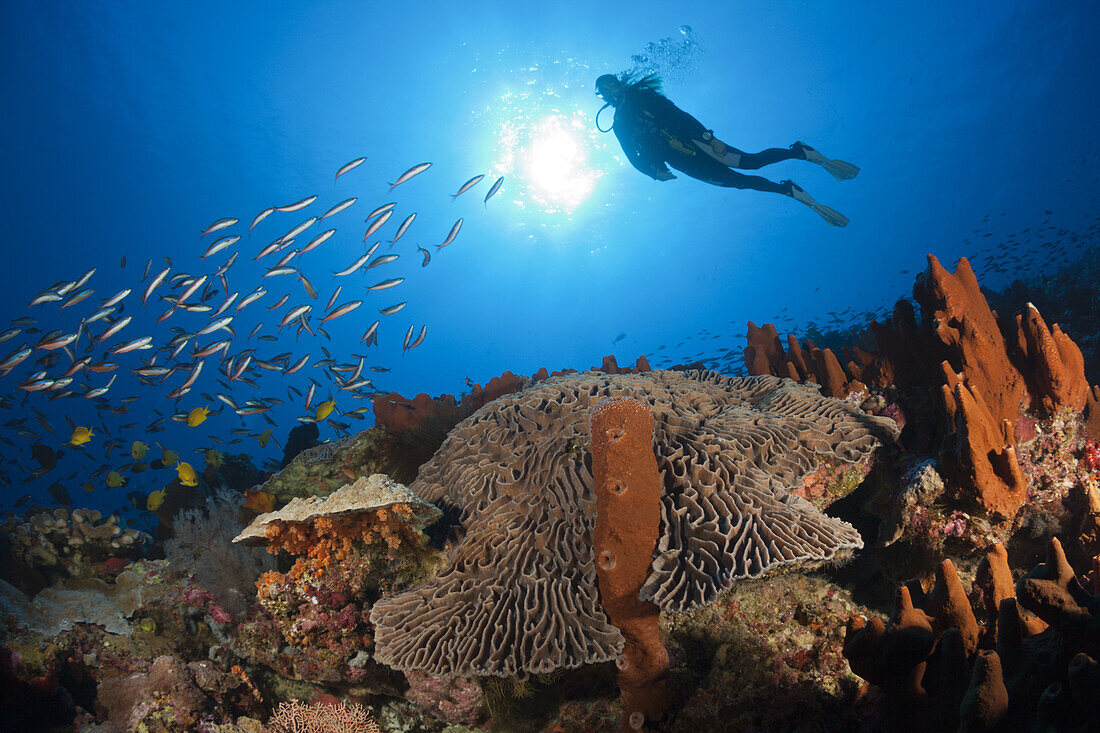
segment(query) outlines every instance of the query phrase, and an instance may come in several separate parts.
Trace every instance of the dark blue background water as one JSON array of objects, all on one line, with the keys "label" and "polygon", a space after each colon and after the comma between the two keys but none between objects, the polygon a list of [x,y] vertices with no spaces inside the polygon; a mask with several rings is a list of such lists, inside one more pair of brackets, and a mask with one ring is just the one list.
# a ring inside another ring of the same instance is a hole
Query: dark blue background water
[{"label": "dark blue background water", "polygon": [[[228,282],[244,296],[278,256],[253,262],[260,248],[308,216],[350,196],[359,203],[331,220],[337,234],[297,262],[320,296],[311,302],[295,278],[268,278],[268,296],[238,314],[233,352],[254,347],[260,359],[285,351],[320,359],[324,345],[340,363],[366,353],[377,388],[409,394],[459,392],[504,371],[590,367],[613,352],[622,364],[646,353],[655,367],[701,358],[724,371],[737,366],[746,321],[777,321],[782,331],[862,323],[908,292],[926,253],[947,263],[974,253],[983,285],[1063,264],[1051,254],[1059,229],[1082,234],[1069,259],[1095,244],[1088,229],[1097,210],[1097,69],[1100,10],[1092,3],[45,3],[7,0],[0,7],[4,261],[0,313],[7,320],[30,315],[43,330],[72,329],[119,288],[136,289],[125,302],[133,321],[112,343],[147,334],[166,344],[173,326],[197,331],[209,318],[180,311],[158,325],[164,303],[140,307],[142,268],[171,257],[173,273],[212,273],[230,252],[212,257],[205,265],[198,255],[216,237],[197,234],[220,216],[243,222],[226,233],[243,233],[258,211],[316,194],[320,200],[300,214],[275,213],[235,246],[241,253]],[[837,182],[821,168],[794,160],[760,171],[774,180],[790,178],[852,220],[845,230],[830,227],[792,199],[751,191],[721,190],[684,177],[655,183],[629,166],[612,136],[597,132],[593,79],[603,73],[637,69],[665,76],[665,93],[729,143],[750,152],[803,139],[828,155],[857,163],[863,172],[853,181]],[[117,506],[128,489],[149,493],[173,475],[163,470],[132,477],[130,486],[85,495],[78,488],[95,469],[128,463],[129,443],[158,440],[202,469],[195,453],[243,425],[257,432],[269,426],[226,410],[193,430],[171,422],[163,433],[143,431],[158,409],[164,416],[202,405],[217,408],[200,394],[221,391],[212,359],[192,392],[175,404],[165,396],[187,376],[174,374],[167,385],[139,387],[128,371],[152,352],[119,357],[118,380],[107,395],[141,397],[126,415],[96,414],[81,396],[52,400],[16,386],[31,373],[30,361],[0,381],[4,421],[30,416],[22,428],[60,447],[71,432],[64,421],[106,427],[121,446],[104,456],[104,434],[35,483],[28,447],[37,439],[4,427],[6,504],[28,491],[46,502],[45,486],[58,479],[83,503]],[[355,313],[325,324],[332,341],[284,330],[277,343],[244,339],[258,320],[273,335],[282,312],[305,301],[313,303],[315,324],[336,283],[344,286],[340,300],[364,299]],[[331,276],[363,253],[363,218],[376,204],[398,201],[394,216],[377,238],[401,259],[356,276]],[[262,376],[256,391],[233,384],[237,401],[267,395],[287,399],[286,386],[320,382],[318,394],[349,410],[370,404],[339,391],[320,369]],[[56,282],[98,267],[87,302],[62,312],[55,303],[28,308],[31,297]],[[300,402],[274,410],[277,439],[308,413]],[[389,193],[388,184],[412,164],[431,161],[431,169]],[[227,448],[256,455],[257,463],[281,453],[252,439]],[[429,326],[424,344],[401,356],[407,326]],[[364,328],[381,317],[378,348],[359,344]],[[361,155],[369,160],[333,185],[336,168]],[[392,250],[386,244],[409,212],[419,215]],[[405,277],[403,285],[377,293],[363,288],[385,278]],[[487,178],[453,203],[449,196],[478,172]],[[39,338],[25,333],[0,346],[0,356]],[[465,222],[456,241],[435,251],[459,216]],[[502,174],[504,187],[486,206],[481,203],[491,181]],[[79,390],[106,383],[107,375],[78,376]],[[406,300],[409,306],[391,317],[376,310]],[[292,295],[283,309],[266,310],[285,291]],[[434,253],[423,269],[417,243]],[[27,411],[37,408],[54,433]]]}]

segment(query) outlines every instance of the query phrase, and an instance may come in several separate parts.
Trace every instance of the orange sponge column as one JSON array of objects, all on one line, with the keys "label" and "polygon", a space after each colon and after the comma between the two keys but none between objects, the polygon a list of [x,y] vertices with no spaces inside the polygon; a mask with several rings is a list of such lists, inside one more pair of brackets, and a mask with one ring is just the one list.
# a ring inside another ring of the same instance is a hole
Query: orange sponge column
[{"label": "orange sponge column", "polygon": [[658,535],[660,518],[660,478],[652,444],[654,420],[648,408],[631,398],[612,398],[601,401],[593,409],[590,418],[591,445],[597,513],[593,538],[595,563],[602,606],[612,622],[620,629],[625,639],[624,651],[617,662],[623,709],[622,731],[642,731],[647,721],[657,721],[663,716],[667,690],[668,654],[659,637],[659,610],[654,604],[639,599],[639,592],[648,575]]}]

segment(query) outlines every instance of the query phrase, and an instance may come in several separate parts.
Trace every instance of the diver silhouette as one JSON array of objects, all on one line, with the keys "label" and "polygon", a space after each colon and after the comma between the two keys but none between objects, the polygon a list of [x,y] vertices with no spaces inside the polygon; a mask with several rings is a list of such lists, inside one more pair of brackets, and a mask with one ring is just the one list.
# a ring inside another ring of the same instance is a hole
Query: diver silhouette
[{"label": "diver silhouette", "polygon": [[635,168],[658,181],[666,181],[675,178],[667,166],[712,185],[777,193],[791,197],[809,207],[831,225],[845,227],[849,220],[838,212],[817,202],[791,179],[776,183],[766,178],[738,173],[730,168],[753,170],[781,161],[793,159],[806,160],[820,165],[839,180],[851,179],[858,174],[859,168],[845,161],[827,159],[815,149],[801,142],[796,142],[787,149],[772,148],[756,153],[747,153],[724,143],[694,117],[680,109],[661,93],[661,82],[654,73],[636,79],[632,74],[615,75],[605,74],[596,79],[596,94],[606,102],[601,112],[609,105],[615,108],[612,128],[626,156]]}]

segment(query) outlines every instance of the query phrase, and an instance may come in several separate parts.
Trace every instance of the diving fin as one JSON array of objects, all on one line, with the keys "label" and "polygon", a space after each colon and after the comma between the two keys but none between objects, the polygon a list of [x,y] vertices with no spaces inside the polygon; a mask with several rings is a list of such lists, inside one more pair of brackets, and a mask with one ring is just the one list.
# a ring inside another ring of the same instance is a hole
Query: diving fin
[{"label": "diving fin", "polygon": [[830,207],[818,203],[803,189],[792,181],[783,181],[790,185],[790,191],[787,195],[806,205],[825,220],[829,224],[833,226],[844,227],[850,222],[846,217]]},{"label": "diving fin", "polygon": [[732,148],[726,145],[726,152],[720,156],[716,153],[710,143],[693,139],[692,141],[698,148],[711,157],[727,167],[739,167],[741,155]]},{"label": "diving fin", "polygon": [[848,180],[857,176],[860,171],[859,167],[845,161],[840,160],[828,159],[815,149],[799,141],[792,145],[792,149],[800,151],[805,156],[804,160],[820,165],[838,180]]}]

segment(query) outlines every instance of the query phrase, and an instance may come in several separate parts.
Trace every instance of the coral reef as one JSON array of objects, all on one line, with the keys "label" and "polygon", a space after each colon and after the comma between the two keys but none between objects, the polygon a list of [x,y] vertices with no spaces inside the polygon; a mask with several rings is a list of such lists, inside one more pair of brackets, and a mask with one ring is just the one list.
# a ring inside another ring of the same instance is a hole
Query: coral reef
[{"label": "coral reef", "polygon": [[642,730],[647,721],[659,721],[663,716],[667,693],[668,654],[660,639],[658,606],[639,597],[647,578],[659,531],[661,480],[652,446],[654,419],[647,408],[629,397],[608,398],[591,409],[590,420],[593,484],[596,503],[596,517],[592,533],[593,550],[601,607],[624,638],[623,652],[616,660],[623,710],[623,731]]},{"label": "coral reef", "polygon": [[105,517],[97,510],[56,508],[50,512],[40,511],[21,518],[9,517],[0,526],[0,533],[7,538],[7,548],[0,566],[0,575],[31,595],[60,579],[94,577],[103,563],[113,558],[128,560],[140,557],[151,538],[146,533],[130,528],[123,528],[118,515],[112,514]]},{"label": "coral reef", "polygon": [[210,663],[198,662],[185,663],[171,656],[160,656],[155,659],[148,671],[124,677],[105,678],[99,684],[97,701],[104,711],[108,722],[99,729],[107,733],[147,730],[180,733],[202,729],[212,724],[232,721],[234,709],[258,704],[253,691],[239,675],[218,671]]},{"label": "coral reef", "polygon": [[[256,489],[271,496],[276,507],[297,497],[326,496],[343,485],[360,477],[380,473],[403,475],[409,473],[409,462],[403,457],[384,427],[374,427],[335,441],[318,444],[301,452],[285,467]],[[399,470],[391,471],[395,467]]]},{"label": "coral reef", "polygon": [[[376,625],[377,660],[400,670],[420,669],[437,674],[514,676],[613,660],[622,652],[622,637],[597,606],[591,535],[595,505],[587,446],[589,408],[603,398],[629,396],[650,407],[656,422],[657,461],[663,475],[662,528],[657,557],[641,595],[666,610],[680,611],[712,600],[741,577],[755,577],[785,565],[822,563],[862,544],[852,527],[818,512],[809,503],[787,492],[817,467],[817,456],[830,454],[856,462],[897,433],[891,421],[864,415],[850,404],[822,397],[815,391],[775,377],[730,378],[710,372],[652,372],[636,375],[581,374],[549,379],[527,390],[495,400],[456,427],[410,488],[427,500],[458,510],[461,538],[448,546],[448,566],[440,575],[410,591],[388,595],[375,604],[370,618]],[[493,628],[487,647],[467,643],[470,634],[485,635]],[[527,613],[525,609],[553,609],[553,613]]]},{"label": "coral reef", "polygon": [[239,652],[292,678],[320,682],[353,684],[360,688],[398,695],[398,678],[371,659],[374,642],[368,615],[375,599],[384,591],[400,590],[438,567],[438,552],[428,547],[422,528],[440,516],[441,512],[384,475],[376,474],[340,488],[326,498],[294,499],[282,510],[258,517],[233,541],[251,544],[266,544],[269,552],[286,551],[298,558],[288,573],[268,572],[257,583],[260,611],[240,626]]},{"label": "coral reef", "polygon": [[[1006,725],[1039,729],[1093,730],[1100,722],[1092,697],[1097,688],[1096,656],[1100,653],[1100,604],[1077,580],[1057,538],[1050,540],[1047,559],[1015,583],[1015,597],[1010,597],[1011,575],[1003,548],[992,547],[979,574],[986,612],[996,608],[996,632],[983,634],[957,573],[949,560],[938,566],[935,587],[929,595],[916,580],[899,589],[895,613],[886,625],[879,619],[852,618],[843,649],[855,673],[882,689],[881,718],[884,727],[893,730],[930,730],[934,729],[997,730]],[[1020,608],[1032,610],[1040,620],[1029,618]]]},{"label": "coral reef", "polygon": [[263,572],[274,570],[274,560],[268,553],[231,543],[241,529],[237,519],[237,496],[221,490],[207,499],[205,510],[190,509],[177,516],[173,523],[173,537],[164,544],[165,554],[173,569],[193,575],[196,583],[212,594],[221,608],[235,616],[243,615],[252,599],[256,581]]}]

